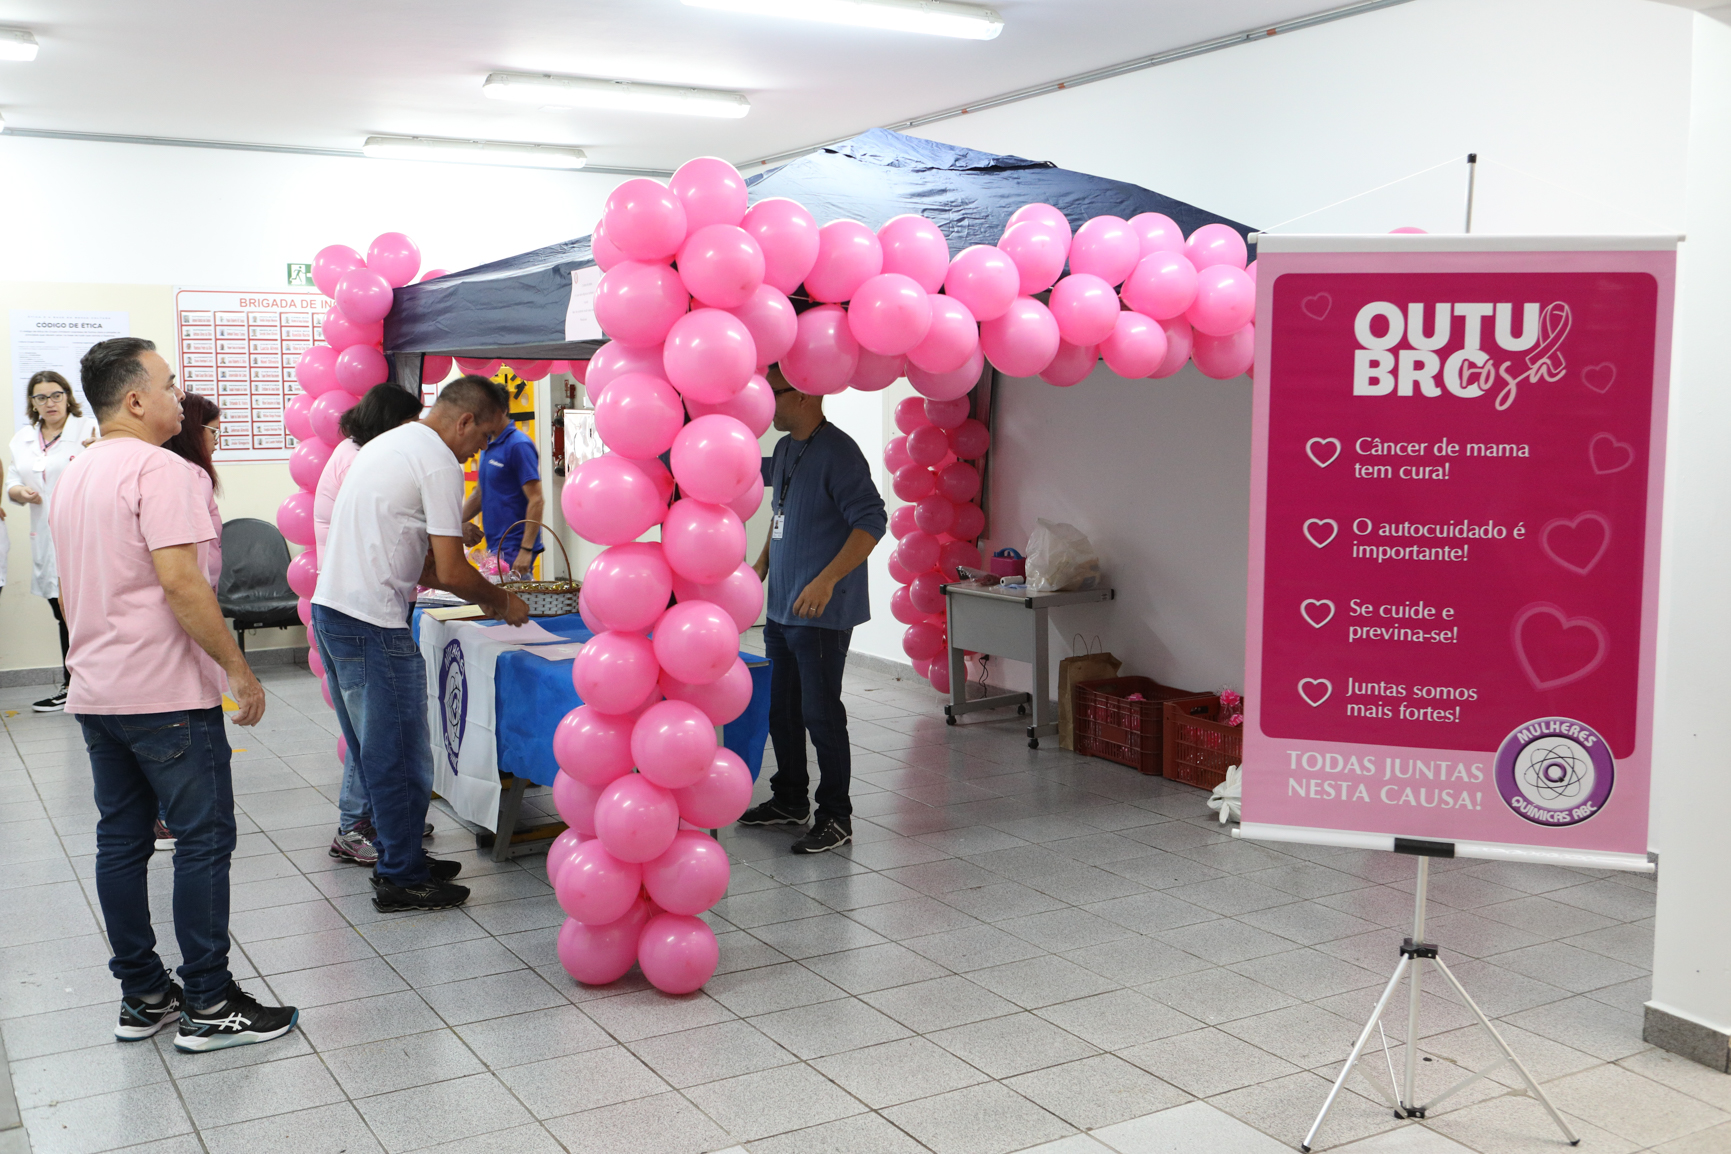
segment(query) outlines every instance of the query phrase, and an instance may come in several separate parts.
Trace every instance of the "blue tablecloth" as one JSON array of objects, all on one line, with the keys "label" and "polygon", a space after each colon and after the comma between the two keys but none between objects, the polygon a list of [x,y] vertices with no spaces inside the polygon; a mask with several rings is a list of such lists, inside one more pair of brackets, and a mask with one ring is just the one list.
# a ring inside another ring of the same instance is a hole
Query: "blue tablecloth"
[{"label": "blue tablecloth", "polygon": [[[548,661],[529,652],[516,650],[500,654],[494,672],[498,768],[502,774],[524,777],[538,785],[551,785],[558,768],[552,753],[552,736],[561,718],[582,703],[572,683],[572,660]],[[724,727],[724,745],[745,761],[755,782],[759,774],[768,737],[770,662],[760,655],[741,652],[753,678],[753,696],[744,714]],[[571,641],[586,641],[593,636],[576,614],[533,619],[542,627]],[[411,626],[417,641],[422,610],[416,608]]]}]

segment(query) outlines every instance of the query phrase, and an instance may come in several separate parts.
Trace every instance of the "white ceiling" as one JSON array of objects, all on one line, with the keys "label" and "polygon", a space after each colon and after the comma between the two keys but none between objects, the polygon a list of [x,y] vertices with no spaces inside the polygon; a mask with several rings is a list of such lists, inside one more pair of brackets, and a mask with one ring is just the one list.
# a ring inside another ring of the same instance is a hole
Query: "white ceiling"
[{"label": "white ceiling", "polygon": [[[676,0],[312,0],[272,4],[244,0],[0,0],[0,26],[30,27],[42,46],[34,63],[0,63],[0,111],[10,129],[197,139],[325,149],[357,150],[367,135],[419,135],[568,144],[588,149],[592,165],[669,168],[694,155],[713,154],[741,163],[1127,60],[1337,6],[1332,0],[995,0],[1006,26],[998,39],[982,42],[837,27],[688,8]],[[743,91],[753,101],[750,116],[736,121],[536,108],[484,99],[481,81],[495,70],[563,73]]]}]

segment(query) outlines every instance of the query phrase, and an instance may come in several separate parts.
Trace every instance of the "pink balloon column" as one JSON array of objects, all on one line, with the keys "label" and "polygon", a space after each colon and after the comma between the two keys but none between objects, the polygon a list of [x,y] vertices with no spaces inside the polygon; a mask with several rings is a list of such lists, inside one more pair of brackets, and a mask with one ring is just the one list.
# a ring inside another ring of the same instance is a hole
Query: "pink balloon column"
[{"label": "pink balloon column", "polygon": [[[557,948],[566,971],[585,984],[607,984],[638,964],[651,984],[672,995],[696,990],[712,976],[719,956],[715,934],[698,916],[724,895],[731,870],[726,853],[704,830],[732,823],[748,806],[752,785],[745,763],[718,745],[715,728],[741,716],[751,697],[751,678],[739,656],[740,634],[754,623],[763,605],[763,587],[745,559],[744,516],[762,492],[758,441],[774,405],[757,367],[786,354],[796,332],[786,295],[812,267],[815,230],[790,201],[752,217],[742,177],[724,161],[705,157],[680,167],[668,186],[642,179],[622,184],[609,201],[601,227],[622,255],[601,277],[596,312],[611,341],[591,362],[587,385],[596,400],[596,429],[610,452],[577,468],[560,497],[567,521],[581,537],[607,547],[587,570],[583,587],[584,617],[598,631],[573,664],[573,682],[584,704],[565,716],[555,735],[555,805],[575,834],[547,867],[567,920]],[[659,542],[637,540],[659,525]]]},{"label": "pink balloon column", "polygon": [[[338,424],[342,414],[373,386],[389,379],[388,363],[383,352],[383,322],[393,304],[393,290],[413,281],[422,264],[420,251],[413,241],[401,233],[387,232],[374,239],[365,256],[342,244],[325,246],[314,256],[313,277],[318,291],[336,302],[323,316],[317,341],[299,353],[285,411],[285,424],[295,443],[288,470],[298,489],[279,506],[276,523],[288,541],[309,547],[291,562],[288,581],[299,598],[298,609],[302,622],[310,625],[311,597],[316,588],[318,573],[312,518],[313,496],[324,467],[342,437]],[[328,705],[332,692],[315,644],[309,654],[309,664]],[[449,359],[429,357],[429,368],[440,380],[449,368]],[[339,738],[337,756],[339,763],[346,759],[346,748]]]}]

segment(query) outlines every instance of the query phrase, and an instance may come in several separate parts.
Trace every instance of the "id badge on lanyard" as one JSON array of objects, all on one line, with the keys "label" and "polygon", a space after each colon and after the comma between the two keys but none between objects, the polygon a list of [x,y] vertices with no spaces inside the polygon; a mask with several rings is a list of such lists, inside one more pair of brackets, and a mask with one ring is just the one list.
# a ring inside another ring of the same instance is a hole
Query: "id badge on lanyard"
[{"label": "id badge on lanyard", "polygon": [[785,514],[779,513],[775,513],[772,519],[771,534],[771,540],[781,540],[783,536],[785,518]]}]

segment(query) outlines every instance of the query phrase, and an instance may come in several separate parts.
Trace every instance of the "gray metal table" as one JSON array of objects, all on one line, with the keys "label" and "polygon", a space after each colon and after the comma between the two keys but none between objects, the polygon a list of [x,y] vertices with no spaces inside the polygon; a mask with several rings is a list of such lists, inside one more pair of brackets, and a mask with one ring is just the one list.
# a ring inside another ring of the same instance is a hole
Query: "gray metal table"
[{"label": "gray metal table", "polygon": [[[1039,748],[1039,736],[1057,734],[1057,718],[1049,716],[1047,615],[1050,608],[1115,600],[1115,590],[1106,589],[1072,592],[1006,594],[963,582],[944,585],[948,626],[951,702],[945,706],[947,724],[954,725],[961,714],[1016,705],[1018,713],[1025,713],[1031,702],[1034,716],[1027,730],[1029,748]],[[965,649],[1032,664],[1032,692],[1002,694],[970,701],[966,700]]]}]

